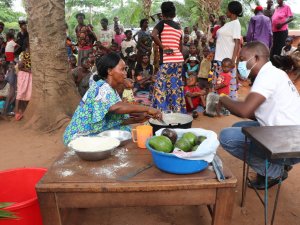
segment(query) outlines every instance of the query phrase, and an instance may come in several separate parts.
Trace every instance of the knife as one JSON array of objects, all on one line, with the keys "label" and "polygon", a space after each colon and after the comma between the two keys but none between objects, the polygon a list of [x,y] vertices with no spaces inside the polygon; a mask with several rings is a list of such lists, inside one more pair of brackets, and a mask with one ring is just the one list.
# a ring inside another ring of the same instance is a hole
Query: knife
[{"label": "knife", "polygon": [[134,171],[130,172],[127,174],[123,176],[118,177],[116,180],[121,181],[126,181],[131,178],[148,169],[152,167],[153,165],[153,163],[149,163],[151,164],[148,164]]},{"label": "knife", "polygon": [[223,165],[222,161],[218,155],[215,155],[215,156],[212,162],[212,165],[216,174],[218,181],[221,182],[225,181],[225,176],[223,172]]}]

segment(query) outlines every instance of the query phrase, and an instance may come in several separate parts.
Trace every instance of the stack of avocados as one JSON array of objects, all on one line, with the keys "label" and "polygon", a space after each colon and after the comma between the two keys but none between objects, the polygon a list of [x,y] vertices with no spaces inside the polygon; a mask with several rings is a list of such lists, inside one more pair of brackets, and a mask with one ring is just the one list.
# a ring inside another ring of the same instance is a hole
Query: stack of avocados
[{"label": "stack of avocados", "polygon": [[185,132],[181,138],[177,140],[177,134],[174,130],[166,128],[162,132],[160,136],[156,136],[150,139],[149,144],[151,147],[158,151],[162,152],[169,153],[173,151],[175,147],[179,148],[181,150],[186,152],[195,151],[198,147],[206,138],[205,136],[199,136],[197,137],[194,133],[190,132]]}]

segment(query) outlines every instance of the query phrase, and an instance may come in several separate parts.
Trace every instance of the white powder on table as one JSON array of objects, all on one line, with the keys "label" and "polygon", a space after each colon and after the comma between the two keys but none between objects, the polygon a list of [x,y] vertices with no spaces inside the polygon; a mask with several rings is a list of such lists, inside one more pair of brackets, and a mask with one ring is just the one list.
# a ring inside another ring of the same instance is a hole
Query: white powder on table
[{"label": "white powder on table", "polygon": [[130,161],[129,163],[128,161],[128,157],[126,153],[129,150],[126,148],[120,148],[116,150],[113,155],[118,158],[118,162],[116,164],[110,165],[105,165],[98,168],[93,168],[89,171],[93,174],[97,176],[105,176],[108,178],[115,178],[118,171],[124,168],[131,167]]},{"label": "white powder on table", "polygon": [[72,156],[73,156],[75,155],[75,151],[71,150],[69,150],[65,152],[63,158],[58,161],[55,162],[54,165],[62,165],[66,163],[71,157]]},{"label": "white powder on table", "polygon": [[62,170],[60,174],[62,175],[60,176],[67,177],[72,175],[75,173],[71,170],[67,169],[63,170]]}]

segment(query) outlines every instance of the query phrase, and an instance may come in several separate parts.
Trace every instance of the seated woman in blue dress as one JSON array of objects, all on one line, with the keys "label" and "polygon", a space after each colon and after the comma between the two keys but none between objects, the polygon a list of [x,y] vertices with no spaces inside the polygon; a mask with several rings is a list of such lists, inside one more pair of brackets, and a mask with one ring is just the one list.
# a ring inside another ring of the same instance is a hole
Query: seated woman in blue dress
[{"label": "seated woman in blue dress", "polygon": [[[126,130],[130,131],[130,127],[129,124],[145,121],[145,118],[150,117],[161,119],[161,112],[158,110],[150,107],[138,105],[134,105],[123,102],[122,101],[117,91],[122,86],[127,75],[126,64],[117,53],[111,53],[102,57],[97,64],[98,75],[95,75],[92,82],[90,82],[90,87],[83,97],[72,118],[70,123],[65,130],[63,138],[65,146],[66,145],[77,136],[88,135],[94,135],[106,130],[116,129],[121,130]],[[139,116],[130,118],[130,114],[140,115]]]}]

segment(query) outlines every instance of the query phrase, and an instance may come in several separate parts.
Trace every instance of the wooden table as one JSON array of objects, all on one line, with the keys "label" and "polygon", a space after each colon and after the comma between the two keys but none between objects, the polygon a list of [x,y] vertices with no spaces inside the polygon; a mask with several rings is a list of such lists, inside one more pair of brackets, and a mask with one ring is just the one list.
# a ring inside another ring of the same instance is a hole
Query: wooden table
[{"label": "wooden table", "polygon": [[[243,207],[246,195],[247,181],[251,186],[251,182],[248,176],[249,170],[249,164],[246,169],[246,158],[248,153],[251,158],[251,152],[247,148],[247,138],[249,138],[255,145],[260,147],[264,152],[266,156],[265,161],[265,178],[267,182],[268,177],[268,173],[269,161],[273,159],[284,159],[283,160],[290,158],[300,158],[300,126],[266,126],[264,127],[243,127],[242,131],[245,135],[245,151],[243,171],[242,203],[241,204]],[[255,190],[258,196],[264,207],[265,225],[269,224],[268,223],[268,188],[266,184],[265,188],[264,199],[260,196],[256,189]],[[271,225],[273,225],[277,206],[281,183],[284,170],[284,165],[282,165],[282,173],[280,177],[280,181],[278,185],[271,220]]]},{"label": "wooden table", "polygon": [[80,160],[74,152],[66,152],[56,161],[37,185],[36,188],[44,225],[62,225],[60,209],[69,208],[123,207],[130,206],[156,206],[179,205],[213,205],[212,214],[212,225],[230,225],[235,196],[234,192],[237,181],[228,169],[225,168],[226,181],[221,183],[217,181],[215,173],[207,169],[199,173],[188,175],[178,175],[165,173],[153,166],[130,178],[125,181],[123,177],[152,163],[152,158],[148,150],[137,148],[135,143],[129,142],[123,147],[120,147],[114,152],[112,157],[104,160],[93,162]]}]

